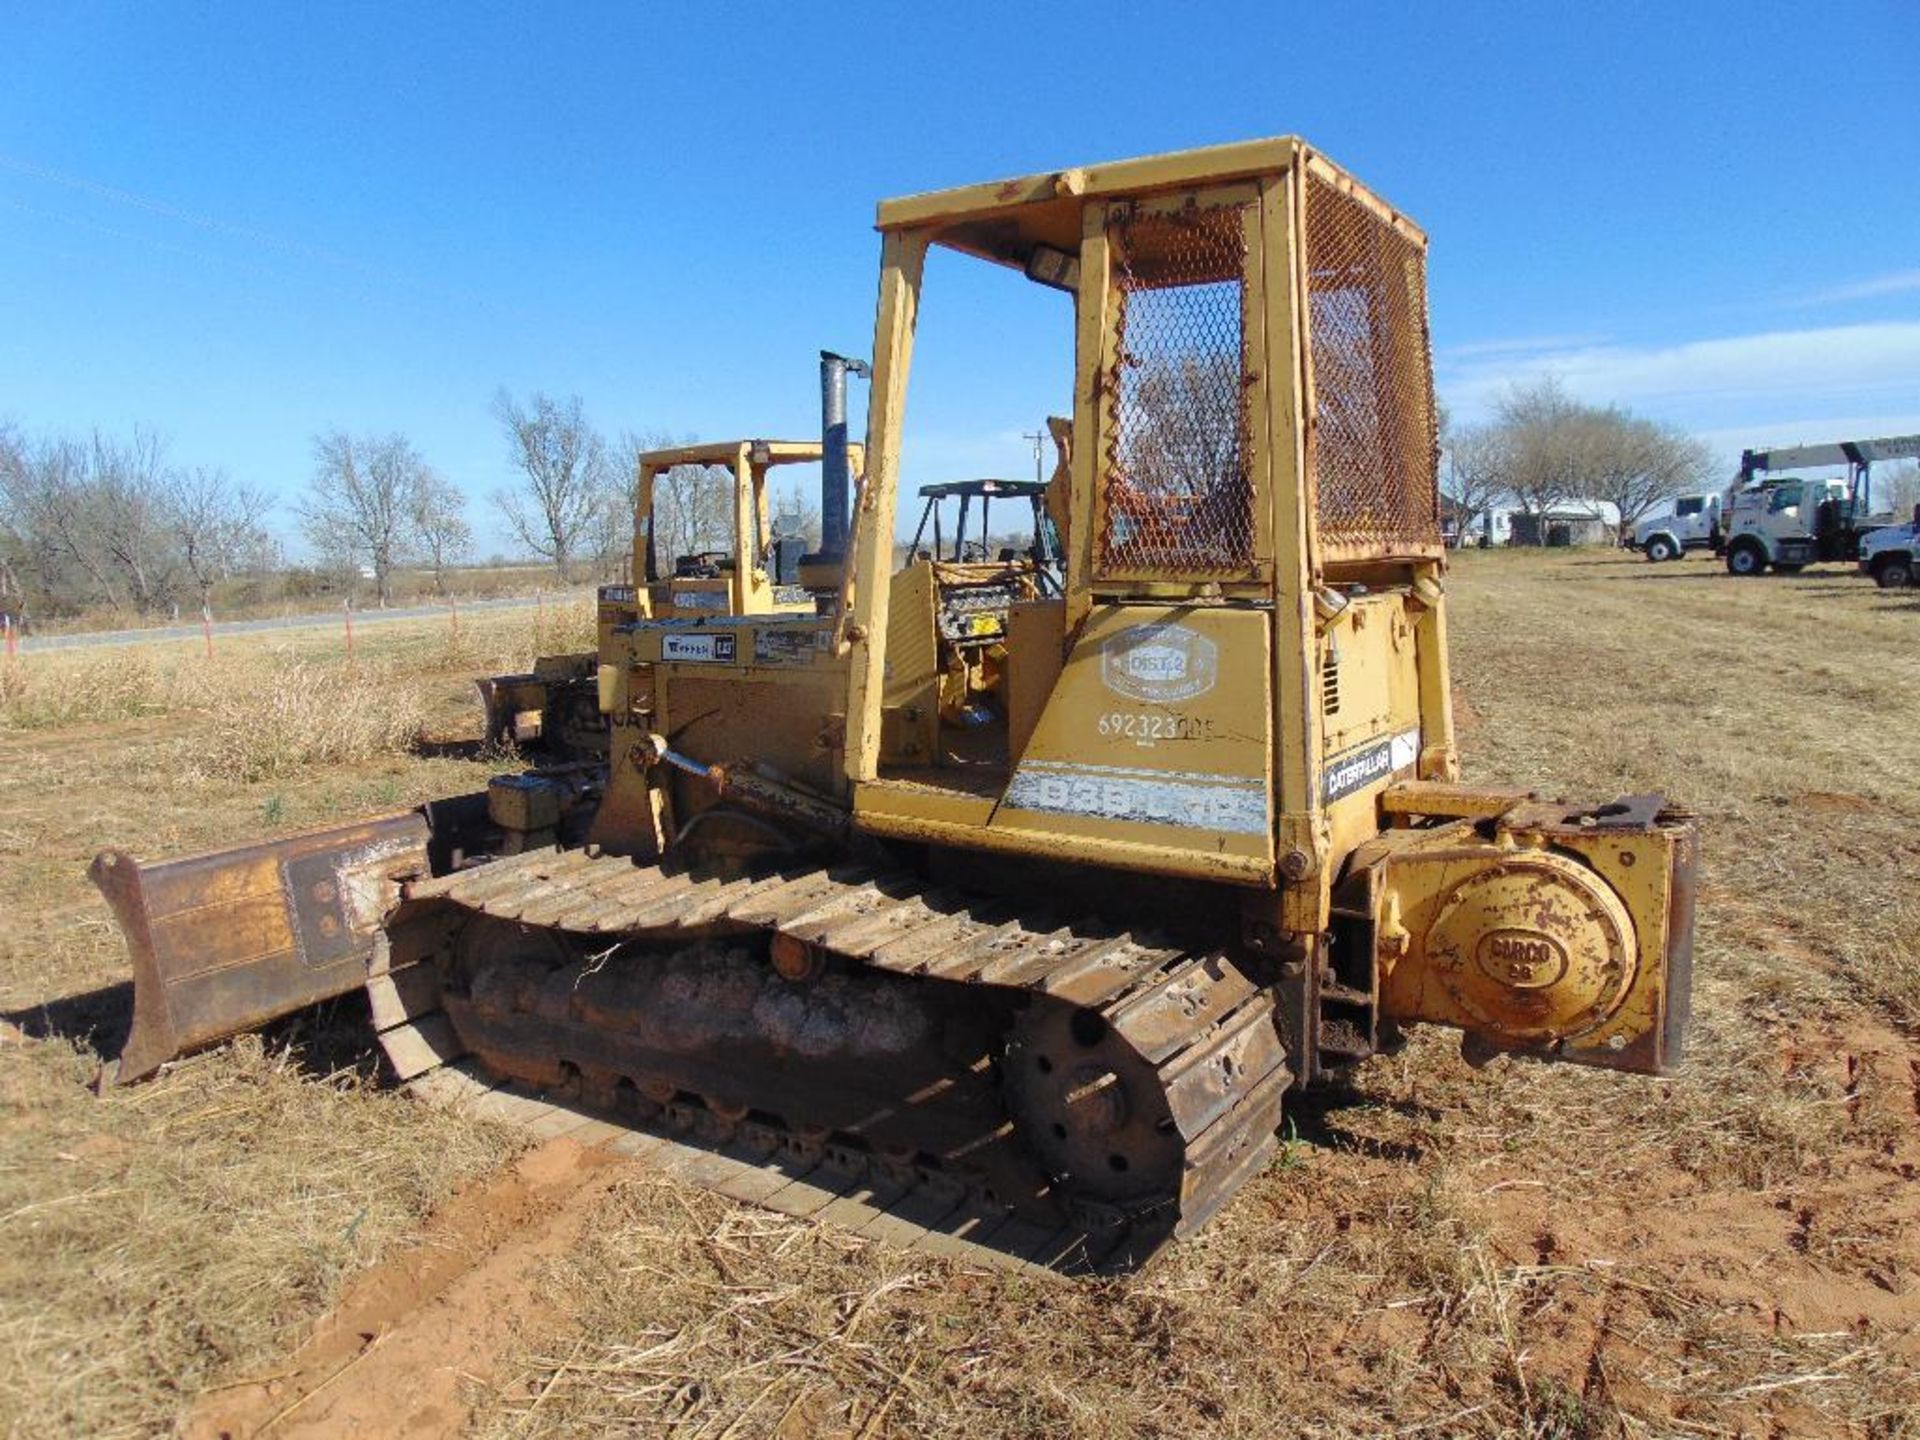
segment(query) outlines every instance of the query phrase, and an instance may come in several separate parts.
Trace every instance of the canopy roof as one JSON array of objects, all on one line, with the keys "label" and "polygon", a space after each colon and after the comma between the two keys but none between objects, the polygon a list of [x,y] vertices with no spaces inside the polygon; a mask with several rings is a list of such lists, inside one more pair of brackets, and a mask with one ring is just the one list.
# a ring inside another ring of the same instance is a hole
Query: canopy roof
[{"label": "canopy roof", "polygon": [[1417,227],[1296,137],[1275,137],[1071,168],[885,200],[878,205],[877,227],[884,231],[934,225],[936,243],[1016,268],[1024,268],[1035,249],[1042,246],[1074,255],[1080,247],[1083,202],[1103,197],[1129,196],[1281,174],[1303,165],[1360,200],[1424,247],[1427,238]]},{"label": "canopy roof", "polygon": [[[775,466],[784,464],[819,462],[823,455],[820,441],[782,441],[758,439],[734,439],[694,443],[645,452],[638,456],[639,464],[655,469],[666,469],[681,465],[733,465],[743,450],[747,452],[751,463]],[[858,442],[849,442],[848,450],[857,457],[862,449]]]}]

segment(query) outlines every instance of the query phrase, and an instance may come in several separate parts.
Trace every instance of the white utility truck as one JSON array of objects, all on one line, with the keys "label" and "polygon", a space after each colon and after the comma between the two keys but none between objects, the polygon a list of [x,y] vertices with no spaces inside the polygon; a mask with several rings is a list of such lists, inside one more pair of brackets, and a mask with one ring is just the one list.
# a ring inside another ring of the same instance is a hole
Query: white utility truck
[{"label": "white utility truck", "polygon": [[[1727,569],[1736,576],[1757,576],[1769,568],[1793,574],[1811,563],[1858,560],[1861,537],[1896,520],[1891,511],[1876,513],[1872,507],[1871,468],[1876,461],[1920,456],[1920,435],[1845,441],[1743,453],[1739,475],[1721,506]],[[1784,471],[1845,466],[1845,478],[1809,478]]]},{"label": "white utility truck", "polygon": [[1675,496],[1665,508],[1636,522],[1631,548],[1641,551],[1649,561],[1660,562],[1681,559],[1688,550],[1707,549],[1717,554],[1721,548],[1721,495],[1716,493],[1697,493]]}]

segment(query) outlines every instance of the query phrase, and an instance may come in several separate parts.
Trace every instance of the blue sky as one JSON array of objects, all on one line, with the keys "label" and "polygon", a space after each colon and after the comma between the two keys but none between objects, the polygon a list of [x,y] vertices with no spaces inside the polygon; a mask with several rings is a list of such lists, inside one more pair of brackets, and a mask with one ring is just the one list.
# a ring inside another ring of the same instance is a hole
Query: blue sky
[{"label": "blue sky", "polygon": [[[402,431],[474,498],[486,548],[504,543],[483,498],[511,477],[488,403],[497,387],[581,394],[603,430],[807,435],[817,429],[816,351],[870,348],[879,197],[1267,133],[1304,134],[1428,229],[1437,374],[1455,413],[1471,418],[1514,379],[1557,372],[1578,395],[1682,423],[1719,448],[1920,429],[1920,4],[1302,5],[186,5],[11,2],[0,17],[0,415],[28,430],[152,427],[171,437],[174,459],[214,465],[291,497],[305,482],[312,434],[328,426]],[[909,418],[908,482],[1029,470],[1028,432],[1069,390],[1066,301],[1009,275],[957,262],[932,268]]]}]

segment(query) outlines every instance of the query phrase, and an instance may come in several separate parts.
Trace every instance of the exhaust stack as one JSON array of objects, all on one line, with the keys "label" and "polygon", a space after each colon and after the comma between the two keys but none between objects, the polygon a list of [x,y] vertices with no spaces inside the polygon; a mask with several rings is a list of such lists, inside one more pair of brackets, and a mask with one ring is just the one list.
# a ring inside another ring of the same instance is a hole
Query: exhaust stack
[{"label": "exhaust stack", "polygon": [[822,404],[822,540],[819,554],[805,559],[818,564],[837,564],[843,562],[848,542],[852,481],[847,428],[847,377],[849,373],[866,379],[871,373],[867,362],[823,350],[819,355]]}]

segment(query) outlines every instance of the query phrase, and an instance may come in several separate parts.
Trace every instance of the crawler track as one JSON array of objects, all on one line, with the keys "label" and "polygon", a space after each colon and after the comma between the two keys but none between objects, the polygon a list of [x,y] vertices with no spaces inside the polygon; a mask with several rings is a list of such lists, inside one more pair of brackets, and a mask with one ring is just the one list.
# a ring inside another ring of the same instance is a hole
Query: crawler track
[{"label": "crawler track", "polygon": [[571,1114],[597,1115],[673,1143],[706,1151],[688,1176],[734,1196],[930,1248],[929,1235],[996,1260],[1069,1268],[1137,1266],[1168,1240],[1202,1225],[1270,1155],[1289,1074],[1269,995],[1227,955],[929,884],[906,869],[811,864],[732,875],[660,867],[578,851],[539,852],[414,885],[394,917],[368,989],[384,1046],[398,1074],[410,1081],[458,1059],[468,1080]]}]

